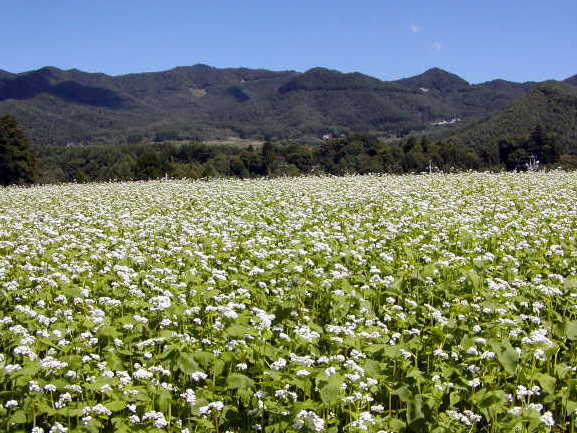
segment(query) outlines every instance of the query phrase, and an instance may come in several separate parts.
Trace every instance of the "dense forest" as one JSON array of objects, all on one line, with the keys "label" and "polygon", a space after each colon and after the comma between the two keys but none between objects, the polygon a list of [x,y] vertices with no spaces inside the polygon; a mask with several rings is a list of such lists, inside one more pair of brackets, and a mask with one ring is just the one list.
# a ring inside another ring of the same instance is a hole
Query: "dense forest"
[{"label": "dense forest", "polygon": [[577,87],[566,83],[551,81],[539,84],[527,95],[518,99],[508,107],[493,114],[482,120],[472,124],[447,138],[451,141],[464,144],[480,153],[495,153],[497,143],[502,140],[510,140],[517,141],[521,138],[528,136],[537,125],[541,125],[548,133],[555,136],[555,140],[561,152],[569,154],[577,154]]},{"label": "dense forest", "polygon": [[13,184],[79,182],[121,180],[141,180],[161,178],[190,178],[231,177],[246,178],[268,176],[297,176],[303,174],[334,174],[446,172],[469,170],[529,170],[560,167],[571,169],[577,168],[577,157],[573,154],[563,153],[556,137],[539,124],[527,135],[519,138],[499,140],[490,151],[468,147],[458,142],[434,140],[425,135],[414,135],[402,140],[386,140],[370,134],[356,134],[323,140],[320,144],[307,144],[265,141],[262,145],[239,146],[235,145],[217,145],[198,142],[176,143],[143,143],[112,146],[106,145],[56,147],[48,146],[36,146],[31,148],[24,134],[13,117],[5,116],[0,121],[0,184]]},{"label": "dense forest", "polygon": [[460,144],[431,140],[426,136],[414,136],[398,142],[386,142],[371,134],[355,134],[345,137],[324,140],[320,145],[309,145],[266,141],[263,145],[241,148],[237,146],[217,146],[194,142],[174,144],[160,143],[134,144],[114,146],[45,147],[36,149],[38,164],[38,180],[43,183],[100,181],[111,180],[140,180],[165,177],[194,179],[219,176],[245,178],[267,176],[293,176],[310,173],[342,175],[356,173],[399,173],[440,171],[447,172],[475,169],[510,170],[525,170],[540,167],[556,167],[562,164],[567,168],[573,168],[572,155],[561,155],[554,138],[546,133],[539,124],[528,136],[518,140],[502,140],[496,148],[496,155],[477,152]]}]

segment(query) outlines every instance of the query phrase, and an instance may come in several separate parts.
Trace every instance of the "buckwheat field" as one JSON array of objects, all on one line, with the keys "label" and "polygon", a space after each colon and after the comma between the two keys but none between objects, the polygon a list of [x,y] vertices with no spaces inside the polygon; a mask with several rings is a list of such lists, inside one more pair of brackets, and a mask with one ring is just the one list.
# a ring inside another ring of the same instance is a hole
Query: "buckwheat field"
[{"label": "buckwheat field", "polygon": [[572,432],[576,430],[577,388],[577,174],[559,173],[320,177],[268,180],[164,181],[0,189],[0,431],[40,433],[85,432],[269,432]]}]

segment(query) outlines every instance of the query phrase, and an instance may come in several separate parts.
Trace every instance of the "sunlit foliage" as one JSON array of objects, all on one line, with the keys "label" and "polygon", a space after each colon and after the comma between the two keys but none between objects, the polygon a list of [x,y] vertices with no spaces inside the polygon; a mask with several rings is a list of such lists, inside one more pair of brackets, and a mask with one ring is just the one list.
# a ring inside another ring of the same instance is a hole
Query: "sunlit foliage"
[{"label": "sunlit foliage", "polygon": [[573,431],[577,406],[576,352],[577,326],[577,174],[543,173],[319,177],[262,180],[170,181],[0,188],[0,430],[10,432],[297,432],[458,432]]}]

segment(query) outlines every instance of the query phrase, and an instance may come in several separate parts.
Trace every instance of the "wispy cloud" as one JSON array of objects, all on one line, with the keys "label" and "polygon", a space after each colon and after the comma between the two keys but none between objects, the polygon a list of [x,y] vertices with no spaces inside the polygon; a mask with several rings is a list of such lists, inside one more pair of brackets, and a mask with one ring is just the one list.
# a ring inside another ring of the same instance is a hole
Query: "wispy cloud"
[{"label": "wispy cloud", "polygon": [[438,42],[434,42],[432,46],[435,51],[440,51],[442,48],[442,44]]},{"label": "wispy cloud", "polygon": [[411,24],[410,26],[410,30],[414,33],[419,33],[421,31],[421,27],[419,25],[415,24]]}]

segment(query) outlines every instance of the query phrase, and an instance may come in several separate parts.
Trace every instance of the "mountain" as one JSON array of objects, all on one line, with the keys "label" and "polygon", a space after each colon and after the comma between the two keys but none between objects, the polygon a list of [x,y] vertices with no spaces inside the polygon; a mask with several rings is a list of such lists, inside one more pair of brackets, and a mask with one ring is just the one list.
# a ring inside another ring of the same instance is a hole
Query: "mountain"
[{"label": "mountain", "polygon": [[432,122],[456,118],[472,123],[508,106],[534,88],[534,83],[515,83],[499,80],[473,85],[454,74],[435,68],[415,77],[392,81],[385,81],[359,73],[344,73],[323,68],[314,68],[306,72],[257,70],[244,68],[216,68],[206,65],[198,64],[193,66],[176,68],[168,71],[115,76],[49,67],[18,74],[0,71],[0,115],[9,113],[15,115],[25,128],[34,143],[41,145],[104,143],[110,144],[147,139],[158,140],[223,138],[230,136],[292,138],[317,137],[326,132],[372,131],[395,135],[430,127]]},{"label": "mountain", "polygon": [[37,71],[13,76],[5,75],[0,91],[0,101],[12,99],[17,100],[28,100],[43,94],[54,96],[68,102],[99,107],[118,108],[128,105],[130,100],[107,86],[105,80],[99,79],[89,74],[80,73],[74,70],[66,72],[55,68],[47,67]]},{"label": "mountain", "polygon": [[577,153],[577,87],[570,85],[566,82],[548,81],[539,84],[527,95],[519,99],[507,108],[497,112],[485,119],[453,135],[450,140],[481,151],[496,152],[498,141],[504,139],[514,139],[526,137],[540,124],[547,133],[554,136],[562,153]]},{"label": "mountain", "polygon": [[398,80],[398,83],[405,86],[414,89],[428,89],[425,91],[434,90],[443,93],[447,93],[464,89],[469,87],[469,83],[458,76],[438,68],[432,68],[421,74],[414,77]]},{"label": "mountain", "polygon": [[577,86],[577,75],[575,75],[571,77],[563,81],[565,82],[572,85]]},{"label": "mountain", "polygon": [[3,70],[0,70],[0,80],[8,79],[12,78],[14,74],[11,73]]}]

